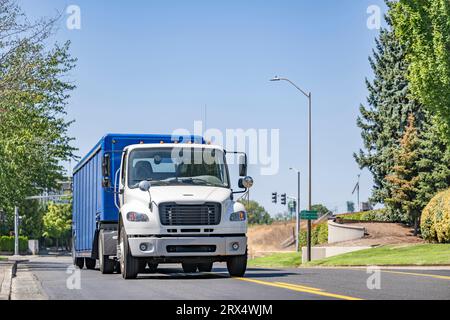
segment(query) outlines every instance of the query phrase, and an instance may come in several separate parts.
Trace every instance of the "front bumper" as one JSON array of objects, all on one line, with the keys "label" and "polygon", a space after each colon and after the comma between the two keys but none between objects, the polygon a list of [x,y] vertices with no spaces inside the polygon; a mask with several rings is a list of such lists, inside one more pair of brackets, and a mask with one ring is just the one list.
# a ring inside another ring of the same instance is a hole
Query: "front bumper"
[{"label": "front bumper", "polygon": [[[164,238],[146,237],[130,237],[128,240],[132,256],[137,257],[176,257],[180,256],[187,257],[200,257],[223,256],[245,255],[247,244],[247,237],[243,236],[237,237],[232,236],[228,237],[224,236],[222,237],[168,237]],[[213,251],[203,252],[199,252],[198,249],[207,247],[215,249]],[[170,252],[170,248],[182,248],[183,252]],[[141,246],[143,244],[147,245],[147,250],[142,250]],[[238,244],[238,249],[236,249],[236,244]]]}]

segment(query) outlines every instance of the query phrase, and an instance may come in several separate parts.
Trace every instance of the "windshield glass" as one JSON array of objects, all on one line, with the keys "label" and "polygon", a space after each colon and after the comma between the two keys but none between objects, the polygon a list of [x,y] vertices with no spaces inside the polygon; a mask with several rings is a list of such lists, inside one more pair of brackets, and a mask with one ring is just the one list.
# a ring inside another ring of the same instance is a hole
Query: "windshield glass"
[{"label": "windshield glass", "polygon": [[224,152],[215,149],[183,148],[150,148],[148,149],[137,149],[132,151],[129,156],[128,163],[128,184],[129,188],[137,188],[140,182],[146,180],[150,181],[153,186],[182,185],[212,186],[229,188],[228,173],[226,168]]}]

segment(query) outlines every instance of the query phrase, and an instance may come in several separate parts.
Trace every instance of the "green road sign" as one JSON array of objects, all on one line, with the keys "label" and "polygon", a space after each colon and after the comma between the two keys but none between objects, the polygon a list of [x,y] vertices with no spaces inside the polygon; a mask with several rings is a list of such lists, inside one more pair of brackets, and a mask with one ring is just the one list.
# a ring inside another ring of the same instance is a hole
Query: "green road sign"
[{"label": "green road sign", "polygon": [[312,211],[302,210],[300,214],[300,218],[306,220],[314,220],[318,219],[318,211]]}]

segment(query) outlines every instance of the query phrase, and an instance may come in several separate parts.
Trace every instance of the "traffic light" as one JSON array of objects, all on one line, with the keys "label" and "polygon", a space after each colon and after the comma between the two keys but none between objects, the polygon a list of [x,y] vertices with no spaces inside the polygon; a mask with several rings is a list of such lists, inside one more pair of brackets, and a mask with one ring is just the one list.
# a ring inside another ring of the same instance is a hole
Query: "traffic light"
[{"label": "traffic light", "polygon": [[277,202],[277,192],[273,192],[275,193],[272,193],[272,202],[276,204]]},{"label": "traffic light", "polygon": [[286,205],[287,201],[287,195],[285,194],[281,194],[281,203],[282,205]]}]

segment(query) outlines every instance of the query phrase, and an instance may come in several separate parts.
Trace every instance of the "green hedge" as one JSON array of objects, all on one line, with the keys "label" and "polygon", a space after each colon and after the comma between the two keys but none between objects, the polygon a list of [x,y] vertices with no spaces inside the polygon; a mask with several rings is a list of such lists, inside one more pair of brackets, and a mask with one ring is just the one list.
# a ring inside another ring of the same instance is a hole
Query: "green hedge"
[{"label": "green hedge", "polygon": [[[14,237],[8,236],[0,236],[0,252],[8,252],[13,253],[14,251]],[[26,252],[28,249],[28,238],[26,237],[20,236],[19,239],[19,251],[22,252]]]},{"label": "green hedge", "polygon": [[421,221],[421,233],[423,238],[429,242],[450,243],[450,189],[439,193],[434,197],[431,200],[422,212]]},{"label": "green hedge", "polygon": [[[311,237],[311,242],[312,246],[323,244],[328,242],[328,223],[324,222],[313,227]],[[300,232],[299,238],[299,242],[302,247],[307,245],[307,231],[304,230]]]},{"label": "green hedge", "polygon": [[350,214],[342,215],[337,215],[337,218],[340,218],[344,220],[362,221],[373,222],[391,222],[393,221],[391,217],[387,212],[385,209],[378,209],[380,210],[375,210]]}]

